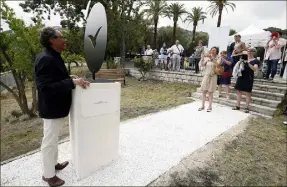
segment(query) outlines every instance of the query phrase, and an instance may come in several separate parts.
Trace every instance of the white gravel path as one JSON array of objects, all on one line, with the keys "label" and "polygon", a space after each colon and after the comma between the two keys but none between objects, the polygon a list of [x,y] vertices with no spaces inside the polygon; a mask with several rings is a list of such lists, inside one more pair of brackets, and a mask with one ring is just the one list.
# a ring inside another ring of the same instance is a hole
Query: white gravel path
[{"label": "white gravel path", "polygon": [[[224,132],[236,125],[242,120],[246,119],[250,115],[237,111],[232,111],[231,108],[215,104],[211,113],[205,111],[199,112],[197,110],[200,105],[200,101],[195,102],[177,107],[177,108],[129,120],[121,123],[120,134],[120,157],[109,165],[84,180],[77,181],[71,164],[57,175],[66,181],[66,186],[141,186],[147,185],[162,174],[179,163],[182,159]],[[41,179],[41,171],[40,152],[22,158],[1,166],[1,186],[48,186]],[[61,161],[67,160],[71,160],[71,150],[69,141],[59,145],[59,157]]]}]

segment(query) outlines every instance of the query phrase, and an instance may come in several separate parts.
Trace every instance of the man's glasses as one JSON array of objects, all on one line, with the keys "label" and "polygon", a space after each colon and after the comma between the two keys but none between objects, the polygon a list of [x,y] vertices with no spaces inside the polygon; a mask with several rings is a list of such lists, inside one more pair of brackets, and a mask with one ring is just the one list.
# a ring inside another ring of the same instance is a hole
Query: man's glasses
[{"label": "man's glasses", "polygon": [[56,38],[65,39],[65,37],[63,36],[55,36],[52,38],[58,39]]}]

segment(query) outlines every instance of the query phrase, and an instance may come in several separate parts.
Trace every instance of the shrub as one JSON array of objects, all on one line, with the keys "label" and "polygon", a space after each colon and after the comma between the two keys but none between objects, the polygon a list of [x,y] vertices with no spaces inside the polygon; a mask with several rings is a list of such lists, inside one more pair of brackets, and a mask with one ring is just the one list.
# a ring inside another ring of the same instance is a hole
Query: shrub
[{"label": "shrub", "polygon": [[147,74],[152,68],[152,59],[147,59],[139,58],[135,57],[134,61],[134,65],[138,70],[141,74],[141,78],[140,76],[139,80],[147,80]]},{"label": "shrub", "polygon": [[111,58],[106,61],[107,69],[116,69],[120,67],[120,63],[119,62],[117,63],[112,59]]}]

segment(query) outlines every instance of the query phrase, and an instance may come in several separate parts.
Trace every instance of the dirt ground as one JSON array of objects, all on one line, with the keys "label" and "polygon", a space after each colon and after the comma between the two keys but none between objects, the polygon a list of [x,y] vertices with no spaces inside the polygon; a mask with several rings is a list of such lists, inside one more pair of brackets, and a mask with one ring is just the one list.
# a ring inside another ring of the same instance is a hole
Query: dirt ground
[{"label": "dirt ground", "polygon": [[[127,85],[121,89],[121,121],[136,117],[142,115],[163,110],[190,102],[192,101],[186,97],[196,90],[195,86],[188,84],[171,83],[151,81],[146,81],[140,82],[133,78],[127,77]],[[21,155],[40,147],[42,136],[42,120],[38,118],[29,119],[29,117],[21,114],[18,105],[10,93],[5,94],[1,93],[1,161]],[[60,140],[69,136],[68,122],[68,118],[66,118],[65,125],[60,134]],[[28,100],[31,100],[31,90],[27,89]],[[86,67],[80,69],[82,74],[86,73]],[[74,70],[74,74],[80,74],[80,73]]]},{"label": "dirt ground", "polygon": [[282,123],[285,117],[281,116],[270,119],[259,117],[253,117],[241,123],[198,150],[193,154],[187,157],[169,171],[164,174],[150,184],[149,186],[286,186],[287,182],[286,170],[287,160],[287,156],[286,146],[287,142],[286,137],[287,128]]}]

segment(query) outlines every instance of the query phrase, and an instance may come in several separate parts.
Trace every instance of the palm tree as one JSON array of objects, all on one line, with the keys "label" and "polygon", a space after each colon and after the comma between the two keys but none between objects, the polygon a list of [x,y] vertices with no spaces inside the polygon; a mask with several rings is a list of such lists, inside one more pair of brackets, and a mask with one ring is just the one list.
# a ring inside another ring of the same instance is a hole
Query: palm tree
[{"label": "palm tree", "polygon": [[148,7],[148,8],[143,10],[143,11],[148,17],[149,18],[151,17],[154,23],[154,37],[153,42],[154,48],[157,48],[157,31],[158,21],[160,16],[164,15],[165,9],[166,11],[167,5],[166,0],[147,0],[146,4]]},{"label": "palm tree", "polygon": [[175,41],[176,37],[176,31],[177,23],[179,18],[182,19],[181,16],[182,16],[187,13],[187,12],[184,7],[184,4],[174,3],[173,3],[168,6],[166,11],[165,12],[166,16],[170,18],[170,19],[173,18],[173,42]]},{"label": "palm tree", "polygon": [[237,6],[233,3],[227,1],[229,0],[209,0],[211,3],[211,5],[207,8],[210,13],[210,14],[212,17],[213,18],[218,12],[218,16],[217,27],[220,27],[221,24],[222,14],[223,9],[224,7],[227,12],[228,13],[227,7],[230,7],[232,10],[233,12],[236,7]]},{"label": "palm tree", "polygon": [[188,15],[184,21],[184,22],[188,21],[190,24],[192,21],[193,25],[193,32],[192,41],[194,44],[195,38],[196,28],[198,24],[199,21],[203,21],[201,22],[204,23],[204,19],[206,19],[206,12],[202,11],[202,7],[196,7],[192,8],[191,12],[188,13]]}]

